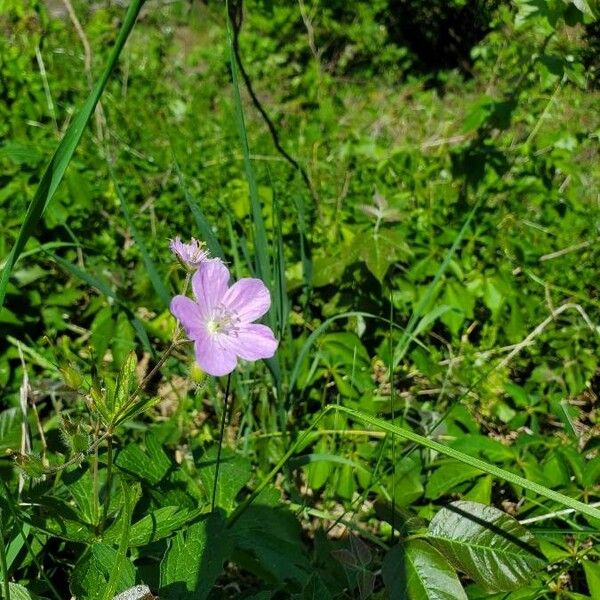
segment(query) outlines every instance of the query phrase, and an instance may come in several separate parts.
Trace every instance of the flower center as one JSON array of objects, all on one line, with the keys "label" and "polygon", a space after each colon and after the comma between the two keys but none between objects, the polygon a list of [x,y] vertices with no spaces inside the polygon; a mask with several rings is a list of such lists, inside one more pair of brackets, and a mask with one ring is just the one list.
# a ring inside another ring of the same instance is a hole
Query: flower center
[{"label": "flower center", "polygon": [[234,311],[227,309],[224,305],[219,305],[214,308],[206,322],[206,328],[211,335],[217,335],[219,334],[232,336],[236,336],[239,323],[239,319]]}]

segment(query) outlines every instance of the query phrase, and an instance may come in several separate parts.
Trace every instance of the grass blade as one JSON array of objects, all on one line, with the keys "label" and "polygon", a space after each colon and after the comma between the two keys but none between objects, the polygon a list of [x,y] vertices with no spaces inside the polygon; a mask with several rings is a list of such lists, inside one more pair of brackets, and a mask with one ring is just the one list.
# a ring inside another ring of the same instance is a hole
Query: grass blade
[{"label": "grass blade", "polygon": [[428,286],[426,292],[415,310],[411,316],[405,330],[404,334],[398,343],[394,352],[393,363],[393,367],[396,367],[404,357],[410,345],[411,340],[415,337],[415,332],[418,326],[424,310],[430,301],[437,285],[447,268],[466,232],[475,214],[482,202],[482,197],[473,206],[449,250],[448,250],[433,279]]},{"label": "grass blade", "polygon": [[111,168],[110,171],[115,190],[120,202],[123,213],[132,236],[135,242],[138,247],[149,278],[164,307],[170,304],[171,295],[167,290],[149,253],[132,219],[127,206],[126,200]]},{"label": "grass blade", "polygon": [[480,459],[476,458],[450,447],[376,417],[357,410],[342,406],[330,406],[325,409],[326,413],[335,410],[345,414],[366,424],[372,425],[378,429],[423,446],[478,469],[493,476],[528,490],[565,506],[594,519],[600,519],[600,510],[529,480]]},{"label": "grass blade", "polygon": [[177,174],[180,187],[183,192],[184,197],[191,211],[196,223],[202,241],[206,242],[208,248],[212,256],[225,259],[224,253],[220,244],[209,223],[199,205],[191,195],[187,186],[182,172],[174,152],[172,152],[175,169]]},{"label": "grass blade", "polygon": [[132,0],[102,75],[97,81],[81,109],[75,116],[67,129],[41,179],[33,199],[29,206],[15,242],[8,257],[0,278],[0,311],[3,306],[11,273],[28,240],[60,183],[100,98],[145,0]]},{"label": "grass blade", "polygon": [[251,207],[254,225],[254,242],[256,257],[255,269],[257,276],[264,280],[270,288],[272,284],[272,275],[265,224],[262,216],[261,207],[255,175],[251,160],[239,85],[236,60],[234,51],[228,2],[226,3],[227,19],[227,31],[231,72],[233,85],[234,101],[238,130],[243,156],[246,175],[248,183]]},{"label": "grass blade", "polygon": [[147,333],[140,321],[126,304],[112,289],[107,283],[93,276],[74,265],[70,262],[48,251],[44,252],[55,262],[61,266],[73,276],[79,279],[88,285],[95,288],[106,296],[112,298],[125,312],[130,319],[133,327],[145,351],[149,352],[153,357],[155,353],[150,343]]},{"label": "grass blade", "polygon": [[497,478],[507,481],[594,519],[600,519],[600,510],[592,505],[588,505],[496,466],[435,441],[360,411],[339,405],[329,405],[318,414],[311,425],[294,442],[271,470],[248,497],[242,502],[238,506],[227,519],[230,528],[256,499],[264,489],[296,452],[300,448],[304,447],[307,441],[322,420],[332,411],[341,412],[357,420],[370,425],[382,431],[396,435],[402,438],[474,467]]}]

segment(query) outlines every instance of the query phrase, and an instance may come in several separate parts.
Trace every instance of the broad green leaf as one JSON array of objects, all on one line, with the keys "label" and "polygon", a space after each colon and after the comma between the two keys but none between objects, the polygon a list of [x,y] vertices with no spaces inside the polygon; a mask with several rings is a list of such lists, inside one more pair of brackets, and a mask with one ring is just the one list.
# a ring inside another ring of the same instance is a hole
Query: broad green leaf
[{"label": "broad green leaf", "polygon": [[160,598],[164,600],[202,600],[208,597],[213,586],[223,569],[223,563],[231,556],[232,544],[230,533],[220,513],[215,513],[209,515],[203,520],[180,532],[170,541],[160,566]]},{"label": "broad green leaf", "polygon": [[[105,544],[93,544],[90,549],[76,564],[71,577],[70,586],[71,593],[79,600],[100,600],[104,598],[107,586],[119,559],[117,550]],[[129,559],[121,567],[116,585],[115,594],[131,587],[135,584],[135,568]]]},{"label": "broad green leaf", "polygon": [[99,508],[98,504],[95,500],[95,496],[93,491],[94,483],[91,470],[86,467],[76,467],[66,470],[63,474],[62,481],[65,485],[75,501],[75,505],[78,510],[78,516],[89,525],[96,525],[99,523]]},{"label": "broad green leaf", "polygon": [[409,257],[411,252],[403,236],[403,232],[392,229],[379,230],[375,235],[370,232],[358,233],[353,243],[356,247],[360,259],[364,261],[367,267],[379,282],[382,282],[389,267],[400,259]]},{"label": "broad green leaf", "polygon": [[[147,514],[138,521],[130,526],[128,546],[133,547],[146,545],[169,536],[200,515],[200,510],[193,510],[176,506],[165,506]],[[120,521],[103,535],[103,542],[108,543],[113,543],[117,541],[122,531],[122,524]]]},{"label": "broad green leaf", "polygon": [[382,565],[382,573],[385,585],[391,600],[466,600],[467,596],[453,568],[439,551],[423,540],[415,540],[395,546],[387,554]]},{"label": "broad green leaf", "polygon": [[[222,453],[217,486],[216,505],[227,512],[231,511],[236,503],[236,496],[249,480],[251,475],[251,466],[249,461],[244,457],[224,448]],[[216,469],[217,447],[211,447],[202,457],[197,467],[200,480],[205,491],[207,500],[212,497],[212,493]]]},{"label": "broad green leaf", "polygon": [[138,546],[145,545],[168,536],[175,531],[179,529],[186,523],[197,516],[200,512],[178,507],[168,506],[153,511],[131,526],[129,542],[130,546]]},{"label": "broad green leaf", "polygon": [[68,166],[107,83],[144,2],[144,0],[132,0],[128,10],[109,56],[106,66],[101,76],[96,82],[93,89],[80,110],[71,121],[49,164],[44,173],[33,198],[28,208],[16,240],[9,255],[5,266],[0,277],[0,311],[3,306],[11,273],[15,264],[63,178]]},{"label": "broad green leaf", "polygon": [[[24,586],[13,582],[9,582],[9,588],[10,596],[11,600],[44,600],[43,598],[31,592]],[[0,575],[0,581],[2,581],[2,577]],[[0,590],[0,594],[2,594],[2,590]]]},{"label": "broad green leaf", "polygon": [[592,562],[589,560],[583,560],[582,562],[589,591],[592,598],[600,598],[600,564],[597,562]]},{"label": "broad green leaf", "polygon": [[456,568],[466,573],[479,584],[493,591],[509,591],[515,589],[529,581],[544,564],[537,550],[537,544],[532,534],[509,515],[493,507],[467,501],[458,501],[439,511],[431,522],[428,529],[428,538]]},{"label": "broad green leaf", "polygon": [[596,19],[600,18],[600,5],[597,0],[569,0],[583,13],[589,15]]},{"label": "broad green leaf", "polygon": [[427,482],[426,489],[426,497],[430,499],[436,499],[451,492],[457,485],[474,479],[481,475],[481,471],[475,467],[467,465],[457,461],[452,461],[437,468],[430,476]]},{"label": "broad green leaf", "polygon": [[232,529],[235,539],[236,555],[238,563],[258,576],[276,580],[280,583],[290,580],[300,584],[307,582],[312,569],[302,543],[300,525],[294,516],[281,502],[279,491],[268,487],[258,498],[256,504],[247,509]]},{"label": "broad green leaf", "polygon": [[317,573],[313,573],[301,593],[294,597],[297,600],[331,600],[333,597],[323,582],[321,578]]},{"label": "broad green leaf", "polygon": [[146,481],[151,485],[155,485],[165,477],[172,465],[171,461],[162,448],[156,437],[152,434],[147,434],[145,440],[145,451],[137,443],[131,443],[118,453],[115,463],[121,470],[133,476]]},{"label": "broad green leaf", "polygon": [[130,395],[137,384],[137,358],[135,352],[130,351],[122,366],[118,375],[113,395],[110,405],[113,419],[121,413],[128,403]]}]

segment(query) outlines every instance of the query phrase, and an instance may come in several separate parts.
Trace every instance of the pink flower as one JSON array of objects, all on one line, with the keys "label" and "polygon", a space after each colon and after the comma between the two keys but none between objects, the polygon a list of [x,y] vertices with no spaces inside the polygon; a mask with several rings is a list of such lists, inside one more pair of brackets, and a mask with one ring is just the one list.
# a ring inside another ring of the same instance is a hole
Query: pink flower
[{"label": "pink flower", "polygon": [[191,268],[197,268],[202,264],[210,260],[209,253],[205,246],[205,242],[200,242],[193,238],[192,238],[190,243],[183,243],[178,236],[174,240],[170,240],[170,249],[185,265]]},{"label": "pink flower", "polygon": [[273,357],[279,343],[268,326],[252,323],[267,312],[271,303],[270,294],[267,288],[261,280],[250,278],[241,279],[228,288],[229,272],[226,266],[218,259],[203,263],[192,278],[192,285],[195,301],[182,295],[173,298],[170,307],[172,313],[181,323],[188,337],[193,340],[197,362],[204,371],[214,376],[221,376],[230,373],[236,367],[238,358],[249,361]]}]

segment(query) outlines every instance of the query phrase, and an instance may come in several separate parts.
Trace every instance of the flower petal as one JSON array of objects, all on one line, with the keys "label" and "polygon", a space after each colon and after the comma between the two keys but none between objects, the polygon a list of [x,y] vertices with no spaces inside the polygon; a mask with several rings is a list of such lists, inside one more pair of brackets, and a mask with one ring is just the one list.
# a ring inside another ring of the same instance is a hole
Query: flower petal
[{"label": "flower petal", "polygon": [[201,265],[199,269],[192,277],[192,285],[193,291],[200,309],[200,313],[205,315],[215,306],[221,302],[227,291],[228,283],[230,275],[228,270],[221,260],[215,259]]},{"label": "flower petal", "polygon": [[278,346],[278,342],[275,338],[271,329],[265,325],[259,324],[246,324],[239,328],[235,337],[229,336],[229,343],[233,351],[241,358],[248,361],[255,361],[260,359],[269,358],[273,356]]},{"label": "flower petal", "polygon": [[180,321],[188,338],[193,339],[202,334],[202,324],[200,311],[197,303],[183,295],[177,295],[172,300],[170,306],[171,313]]},{"label": "flower petal", "polygon": [[220,376],[228,374],[234,370],[237,364],[237,359],[235,351],[227,344],[222,344],[218,337],[210,335],[203,335],[196,340],[194,346],[197,362],[203,371],[213,376]]},{"label": "flower petal", "polygon": [[271,300],[269,290],[261,280],[252,278],[242,278],[231,286],[223,298],[223,302],[230,310],[235,311],[237,317],[244,323],[249,323],[263,316],[268,310],[271,304]]}]

